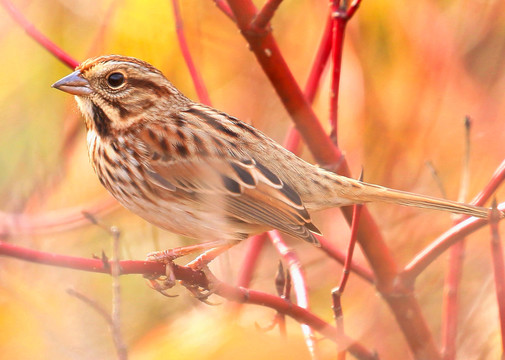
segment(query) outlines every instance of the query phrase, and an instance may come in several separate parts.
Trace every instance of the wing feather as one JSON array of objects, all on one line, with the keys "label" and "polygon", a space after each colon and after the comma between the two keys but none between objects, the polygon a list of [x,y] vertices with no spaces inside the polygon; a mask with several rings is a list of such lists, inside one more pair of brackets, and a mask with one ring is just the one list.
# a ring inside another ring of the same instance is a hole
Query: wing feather
[{"label": "wing feather", "polygon": [[[146,151],[147,180],[161,197],[176,192],[187,201],[193,201],[195,207],[209,212],[218,211],[226,215],[231,219],[238,219],[237,224],[257,224],[258,230],[276,228],[284,232],[315,244],[319,244],[312,232],[321,233],[312,223],[309,215],[298,193],[291,187],[282,181],[282,176],[249,156],[224,136],[220,138],[214,133],[207,134],[199,128],[191,128],[189,120],[183,128],[173,129],[165,125],[154,129],[138,131],[137,138],[142,141]],[[230,144],[228,149],[212,151],[217,137],[223,145]]]}]

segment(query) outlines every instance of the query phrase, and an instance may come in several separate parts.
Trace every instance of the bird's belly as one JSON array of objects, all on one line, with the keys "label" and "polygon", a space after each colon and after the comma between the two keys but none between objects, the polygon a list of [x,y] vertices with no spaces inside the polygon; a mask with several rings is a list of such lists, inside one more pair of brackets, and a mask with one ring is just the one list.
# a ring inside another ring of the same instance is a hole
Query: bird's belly
[{"label": "bird's belly", "polygon": [[238,233],[236,227],[231,225],[228,217],[215,211],[195,208],[195,203],[189,204],[176,198],[170,199],[157,199],[156,203],[149,202],[142,198],[137,198],[133,193],[128,197],[116,197],[121,204],[131,211],[153,224],[176,234],[196,239],[202,241],[227,240],[239,240],[244,238],[244,233]]}]

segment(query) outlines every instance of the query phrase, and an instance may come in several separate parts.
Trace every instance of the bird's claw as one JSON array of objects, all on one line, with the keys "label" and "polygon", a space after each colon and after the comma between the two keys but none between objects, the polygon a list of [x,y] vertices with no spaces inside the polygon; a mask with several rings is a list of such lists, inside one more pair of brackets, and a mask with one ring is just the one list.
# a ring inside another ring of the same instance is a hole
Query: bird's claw
[{"label": "bird's claw", "polygon": [[153,289],[163,295],[167,297],[176,297],[179,295],[173,295],[166,292],[169,289],[176,285],[175,284],[168,281],[163,276],[155,279],[152,279],[146,278],[148,285]]},{"label": "bird's claw", "polygon": [[[208,305],[215,306],[222,304],[208,301],[209,297],[216,292],[216,289],[211,288],[212,283],[209,281],[209,288],[204,288],[190,284],[185,282],[180,283],[187,288],[191,292],[195,298],[204,303]],[[195,271],[199,271],[203,272],[208,279],[212,279],[212,275],[209,268],[208,269],[207,263],[200,258],[198,258],[186,265]]]},{"label": "bird's claw", "polygon": [[176,297],[179,295],[172,295],[167,293],[166,290],[173,288],[176,285],[177,281],[174,271],[174,267],[173,260],[172,256],[168,252],[171,250],[166,250],[168,251],[155,252],[148,254],[146,260],[149,261],[155,261],[161,263],[165,265],[165,275],[157,276],[149,277],[151,276],[144,276],[147,281],[149,286],[163,295],[167,297]]},{"label": "bird's claw", "polygon": [[217,303],[209,301],[208,299],[211,295],[215,293],[215,290],[210,289],[205,289],[183,282],[181,282],[182,285],[186,287],[193,296],[198,300],[208,305],[214,306],[221,305],[221,303]]},{"label": "bird's claw", "polygon": [[169,250],[158,251],[152,252],[147,254],[146,259],[146,261],[152,261],[164,264],[172,263],[171,262],[176,259],[181,255],[179,255],[172,249],[167,249]]}]

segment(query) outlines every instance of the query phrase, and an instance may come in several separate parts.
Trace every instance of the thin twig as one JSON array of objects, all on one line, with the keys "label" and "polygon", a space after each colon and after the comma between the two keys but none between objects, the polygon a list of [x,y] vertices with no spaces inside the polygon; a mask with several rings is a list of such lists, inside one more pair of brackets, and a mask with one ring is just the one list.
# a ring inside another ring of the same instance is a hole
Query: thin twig
[{"label": "thin twig", "polygon": [[329,120],[332,128],[330,136],[333,142],[338,146],[338,137],[337,133],[338,129],[338,108],[340,85],[342,60],[344,37],[347,24],[354,14],[359,6],[360,0],[355,1],[349,8],[347,0],[332,0],[330,8],[331,13],[332,25],[332,66],[330,92],[330,105]]},{"label": "thin twig", "polygon": [[[462,273],[465,250],[465,239],[462,239],[451,247],[449,251],[448,270],[444,284],[444,295],[442,301],[442,320],[441,324],[442,342],[442,355],[444,360],[454,360],[456,357],[456,345],[459,309],[459,292]],[[467,116],[464,123],[465,132],[464,151],[460,189],[458,197],[458,201],[462,202],[466,201],[469,186],[470,176],[469,168],[471,148],[471,119]],[[462,216],[454,218],[456,223],[461,222]]]},{"label": "thin twig", "polygon": [[[122,342],[122,338],[116,327],[114,317],[114,313],[110,314],[106,311],[104,307],[100,305],[97,301],[92,299],[85,295],[73,289],[67,289],[67,293],[72,296],[80,300],[86,304],[91,308],[105,320],[109,326],[112,334],[117,354],[118,360],[125,360],[128,358],[126,348]],[[119,344],[117,343],[119,340]]]},{"label": "thin twig", "polygon": [[332,19],[332,64],[330,92],[330,101],[329,120],[332,128],[330,136],[333,142],[338,146],[338,138],[337,134],[338,124],[338,105],[340,85],[341,71],[343,48],[343,41],[347,22],[346,13],[346,9],[341,7],[339,0],[333,0],[331,5]]},{"label": "thin twig", "polygon": [[27,34],[39,44],[59,59],[65,64],[72,69],[78,66],[79,63],[44,35],[31,23],[25,17],[10,1],[6,0],[0,0],[2,5],[12,18],[14,20],[27,32]]},{"label": "thin twig", "polygon": [[112,290],[112,308],[111,313],[112,325],[112,329],[111,329],[116,350],[119,360],[128,359],[127,349],[121,333],[121,321],[120,317],[121,299],[121,292],[119,276],[121,272],[120,265],[120,232],[118,228],[114,226],[110,227],[110,232],[112,236],[112,252],[113,256],[111,262]]},{"label": "thin twig", "polygon": [[[344,264],[346,260],[346,255],[342,252],[333,244],[325,238],[321,236],[316,235],[317,238],[321,245],[321,250],[323,251],[330,257],[342,264]],[[357,263],[353,262],[350,265],[350,269],[363,279],[372,284],[375,282],[375,276],[371,270]]]},{"label": "thin twig", "polygon": [[[305,86],[305,96],[311,104],[313,101],[324,69],[331,51],[331,17],[328,16],[327,22],[321,38],[317,53],[312,65],[310,73]],[[238,286],[248,286],[251,279],[251,274],[256,262],[258,255],[266,240],[265,236],[259,240],[257,236],[249,240],[249,247],[246,253],[245,260],[240,271]],[[296,154],[298,154],[300,150],[301,139],[300,134],[293,125],[289,130],[283,145],[287,149]],[[330,256],[343,263],[344,255],[330,243],[320,237],[319,239],[326,244],[323,248]],[[373,275],[370,271],[360,267],[358,264],[352,267],[362,276],[373,282]]]},{"label": "thin twig", "polygon": [[358,9],[361,3],[361,0],[355,0],[350,6],[347,11],[347,15],[348,19],[352,18]]},{"label": "thin twig", "polygon": [[496,291],[500,326],[501,331],[502,353],[502,360],[505,355],[505,271],[504,256],[498,227],[498,223],[501,215],[496,208],[496,201],[493,201],[492,212],[490,218],[491,240],[491,249]]},{"label": "thin twig", "polygon": [[465,249],[465,238],[451,246],[449,251],[448,270],[444,284],[444,296],[442,300],[442,320],[441,325],[442,347],[442,355],[444,360],[454,360],[456,355],[456,347],[459,307],[459,291],[462,273],[462,267]]},{"label": "thin twig", "polygon": [[462,168],[461,180],[461,184],[458,197],[458,202],[465,202],[467,198],[470,181],[470,172],[469,168],[470,164],[471,146],[471,118],[467,115],[464,120],[464,127],[465,131],[464,142],[464,152]]},{"label": "thin twig", "polygon": [[256,32],[251,32],[249,27],[252,20],[256,15],[256,9],[251,0],[229,0],[228,2],[235,15],[239,29],[248,42],[251,49],[277,92],[281,98],[286,109],[296,124],[306,143],[320,164],[330,168],[340,160],[340,152],[327,137],[321,124],[297,83],[286,62],[271,32],[267,32],[262,36],[258,36]]},{"label": "thin twig", "polygon": [[213,0],[213,1],[218,8],[227,16],[234,22],[236,22],[236,19],[227,2],[225,1],[227,0]]},{"label": "thin twig", "polygon": [[127,349],[121,334],[120,307],[121,309],[120,283],[119,276],[121,275],[120,260],[120,230],[115,226],[108,227],[100,222],[95,216],[89,213],[83,212],[83,215],[93,224],[103,229],[111,235],[112,239],[112,259],[109,261],[103,252],[102,255],[102,260],[104,267],[109,269],[112,279],[112,295],[111,324],[111,331],[118,359],[125,360],[128,358]]},{"label": "thin twig", "polygon": [[493,174],[490,180],[486,185],[472,201],[471,203],[477,205],[481,206],[488,201],[498,188],[505,180],[505,159],[497,168]]},{"label": "thin twig", "polygon": [[175,21],[176,31],[178,41],[181,52],[184,58],[194,84],[196,92],[200,102],[207,105],[211,106],[211,101],[207,90],[203,80],[199,71],[195,65],[186,39],[181,12],[180,14],[179,0],[172,0],[173,9]]},{"label": "thin twig", "polygon": [[[339,288],[335,288],[331,293],[332,297],[332,308],[336,325],[337,330],[339,333],[339,337],[345,334],[344,324],[343,319],[343,311],[342,307],[341,298],[342,293]],[[342,349],[337,349],[337,360],[344,360],[345,358],[346,351]]]},{"label": "thin twig", "polygon": [[[290,272],[296,298],[297,305],[307,309],[309,308],[308,295],[305,276],[298,258],[296,254],[286,245],[280,233],[276,230],[273,230],[268,233],[273,244],[288,266],[288,271]],[[302,329],[309,352],[314,360],[317,356],[313,331],[309,325],[302,324]]]},{"label": "thin twig", "polygon": [[314,59],[312,63],[311,69],[304,88],[304,93],[309,103],[313,103],[317,90],[319,86],[322,74],[327,64],[331,52],[332,42],[332,18],[330,14],[326,20],[326,24]]},{"label": "thin twig", "polygon": [[[353,254],[357,238],[357,232],[359,224],[359,219],[362,207],[362,204],[355,204],[353,212],[353,221],[351,227],[351,234],[346,258],[343,269],[340,283],[332,292],[332,301],[333,305],[332,307],[336,323],[337,330],[342,334],[344,334],[344,327],[343,310],[341,302],[341,298],[350,274]],[[337,356],[337,360],[344,360],[346,352],[339,348]]]},{"label": "thin twig", "polygon": [[273,17],[282,0],[267,0],[263,7],[262,7],[258,13],[251,22],[250,27],[253,31],[257,31],[260,32],[266,29],[268,24]]},{"label": "thin twig", "polygon": [[[319,164],[334,171],[338,170],[341,175],[352,177],[351,172],[346,160],[342,160],[341,152],[326,135],[324,130],[294,78],[271,32],[266,32],[259,37],[256,33],[248,32],[250,23],[256,14],[255,4],[250,0],[227,0],[237,20],[237,25],[273,86],[296,125],[305,142]],[[438,349],[419,305],[413,294],[409,293],[398,298],[394,292],[390,293],[398,275],[398,270],[395,259],[381,234],[378,226],[368,210],[364,208],[361,217],[361,225],[358,235],[360,245],[376,276],[376,286],[388,303],[407,339],[410,348],[413,353],[422,353],[433,359],[440,359]],[[345,207],[341,209],[348,223],[352,218],[352,210]],[[407,334],[417,334],[412,336]]]},{"label": "thin twig", "polygon": [[447,193],[444,185],[440,177],[437,169],[433,163],[432,161],[426,161],[426,165],[432,176],[442,196],[442,198],[446,199],[447,197]]},{"label": "thin twig", "polygon": [[354,213],[353,220],[351,228],[351,235],[344,265],[343,270],[341,281],[336,290],[341,294],[344,292],[351,270],[351,267],[354,249],[357,241],[357,235],[359,224],[359,222],[362,206],[361,204],[355,204],[354,207]]},{"label": "thin twig", "polygon": [[67,293],[71,296],[72,296],[80,300],[89,306],[106,321],[109,326],[112,327],[112,320],[110,315],[108,311],[95,300],[94,300],[83,294],[79,292],[74,289],[67,289]]},{"label": "thin twig", "polygon": [[[214,278],[209,279],[204,272],[185,267],[172,264],[172,269],[176,278],[209,290],[209,281],[213,282],[215,293],[231,301],[265,306],[291,317],[300,323],[308,325],[332,341],[336,341],[343,347],[348,347],[349,351],[359,359],[374,359],[373,354],[360,344],[347,337],[338,337],[335,328],[311,312],[303,308],[274,295],[241,287],[237,287],[223,283]],[[0,255],[6,256],[36,263],[69,268],[98,273],[110,273],[111,269],[103,264],[102,259],[81,258],[33,250],[0,241]],[[139,274],[157,276],[165,274],[165,265],[158,262],[123,260],[120,264],[121,274]]]},{"label": "thin twig", "polygon": [[[466,220],[459,224],[450,229],[433,242],[419,253],[415,257],[404,269],[402,273],[402,277],[406,284],[412,284],[417,276],[433,261],[451,245],[456,242],[461,240],[461,238],[471,233],[487,223],[487,219],[478,219],[472,218]],[[481,192],[472,200],[471,204],[482,206],[505,180],[505,159],[495,171],[490,180]],[[505,210],[500,204],[498,207],[500,211]],[[459,233],[463,233],[463,236]]]},{"label": "thin twig", "polygon": [[[450,247],[450,246],[479,229],[488,224],[488,219],[472,217],[461,222],[448,230],[436,239],[427,247],[417,254],[409,264],[405,266],[404,270],[400,273],[400,277],[405,287],[411,287],[415,280],[424,270],[427,267]],[[505,210],[505,202],[498,205],[498,210],[503,211]]]}]

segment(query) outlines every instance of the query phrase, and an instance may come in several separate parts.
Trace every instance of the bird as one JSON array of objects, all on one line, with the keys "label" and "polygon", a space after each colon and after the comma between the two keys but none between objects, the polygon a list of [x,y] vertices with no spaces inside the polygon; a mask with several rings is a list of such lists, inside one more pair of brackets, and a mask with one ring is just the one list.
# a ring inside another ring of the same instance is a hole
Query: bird
[{"label": "bird", "polygon": [[224,112],[191,100],[181,93],[157,68],[140,59],[119,55],[105,55],[84,60],[73,72],[54,83],[52,87],[73,95],[84,118],[87,131],[87,143],[90,162],[101,183],[124,207],[158,227],[200,241],[218,241],[233,243],[268,230],[275,229],[318,246],[317,234],[322,233],[312,222],[311,213],[329,208],[374,202],[381,202],[439,210],[484,218],[488,217],[489,209],[468,204],[392,189],[342,176],[305,161],[286,149],[256,128]]}]

